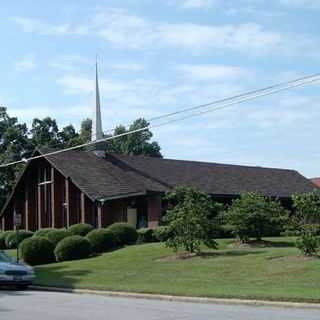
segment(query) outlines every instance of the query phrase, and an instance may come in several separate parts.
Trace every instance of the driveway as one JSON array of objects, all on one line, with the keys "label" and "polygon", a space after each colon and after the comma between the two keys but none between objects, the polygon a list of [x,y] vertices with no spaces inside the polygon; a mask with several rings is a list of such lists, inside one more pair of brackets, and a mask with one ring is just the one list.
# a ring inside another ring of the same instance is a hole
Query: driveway
[{"label": "driveway", "polygon": [[250,306],[211,304],[204,304],[177,302],[171,302],[128,298],[106,297],[93,295],[28,291],[24,292],[20,291],[0,291],[0,320],[56,320],[60,319],[81,320],[109,319],[122,320],[140,320],[144,319],[153,320],[188,319],[201,320],[205,319],[230,320],[258,320],[263,319],[268,320],[272,319],[291,320],[301,319],[302,320],[320,320],[320,310],[312,309],[295,309],[272,307]]}]

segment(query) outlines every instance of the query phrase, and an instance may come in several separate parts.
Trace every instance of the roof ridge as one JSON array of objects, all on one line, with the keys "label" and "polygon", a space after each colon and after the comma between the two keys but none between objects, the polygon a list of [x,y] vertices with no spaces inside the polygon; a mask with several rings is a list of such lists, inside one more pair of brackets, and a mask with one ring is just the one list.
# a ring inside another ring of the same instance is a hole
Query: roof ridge
[{"label": "roof ridge", "polygon": [[261,166],[247,165],[236,164],[224,163],[214,162],[195,160],[184,160],[168,158],[162,158],[143,155],[126,155],[114,153],[110,154],[113,155],[118,158],[119,157],[138,158],[142,158],[156,160],[180,162],[194,163],[199,164],[217,165],[224,166],[232,166],[237,167],[248,168],[272,170],[280,170],[285,171],[298,172],[297,170],[293,169],[282,168],[274,167]]},{"label": "roof ridge", "polygon": [[[108,157],[111,162],[115,165],[119,167],[117,163],[115,163],[113,159],[116,159],[121,162],[121,164],[123,167],[130,168],[130,170],[140,175],[145,178],[152,180],[160,184],[165,187],[170,188],[172,188],[172,186],[167,183],[166,183],[161,180],[156,178],[145,172],[143,172],[123,161],[116,155],[112,154],[108,154],[107,153],[106,158]],[[144,157],[147,158],[153,158],[151,157]]]}]

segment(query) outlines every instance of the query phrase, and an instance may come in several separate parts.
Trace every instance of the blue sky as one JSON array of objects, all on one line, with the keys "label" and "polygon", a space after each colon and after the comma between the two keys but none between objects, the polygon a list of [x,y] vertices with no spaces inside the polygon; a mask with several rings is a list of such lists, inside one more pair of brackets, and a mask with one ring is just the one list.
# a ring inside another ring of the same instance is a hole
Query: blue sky
[{"label": "blue sky", "polygon": [[[60,1],[33,1],[21,0],[2,3],[0,13],[1,50],[0,105],[6,105],[11,116],[17,116],[19,120],[30,123],[32,118],[50,116],[56,119],[60,125],[72,124],[77,127],[82,119],[90,117],[94,99],[93,89],[95,55],[99,55],[103,120],[104,130],[121,123],[125,124],[141,116],[147,118],[225,97],[305,75],[319,72],[320,52],[319,24],[320,0],[184,0]],[[261,99],[154,130],[155,137],[160,143],[165,157],[296,169],[308,177],[320,176],[320,152],[318,144],[320,116],[320,85],[318,84]]]}]

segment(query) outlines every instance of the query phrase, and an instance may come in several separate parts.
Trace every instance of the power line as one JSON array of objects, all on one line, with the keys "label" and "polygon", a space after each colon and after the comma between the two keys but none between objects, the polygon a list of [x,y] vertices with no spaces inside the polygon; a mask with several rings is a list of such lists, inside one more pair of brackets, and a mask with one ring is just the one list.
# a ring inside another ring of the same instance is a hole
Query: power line
[{"label": "power line", "polygon": [[[253,91],[236,96],[236,99],[228,98],[219,100],[227,102],[216,107],[192,113],[186,116],[177,118],[158,124],[152,125],[148,125],[144,127],[113,136],[100,139],[75,146],[55,151],[21,160],[11,162],[0,165],[0,168],[2,168],[14,165],[49,156],[55,155],[60,153],[78,149],[88,146],[94,145],[98,143],[112,140],[118,138],[150,129],[158,128],[176,122],[185,120],[197,116],[222,109],[261,97],[271,95],[297,87],[304,86],[315,82],[320,81],[320,73],[314,75],[301,78],[284,83],[282,87],[278,85],[271,86],[267,88]],[[189,111],[198,110],[200,106],[195,106],[197,107],[190,108],[167,114],[158,117],[156,119],[169,117],[173,115],[180,114]],[[208,107],[218,104],[217,102],[213,102],[202,105],[201,108]]]},{"label": "power line", "polygon": [[[200,109],[221,103],[241,98],[245,96],[267,91],[286,85],[294,84],[312,78],[320,76],[320,72],[312,75],[301,77],[290,81],[277,83],[278,84],[271,85],[260,89],[256,89],[248,92],[236,95],[230,97],[212,101],[208,103],[202,104],[195,106],[182,109],[177,111],[147,119],[145,120],[149,123],[159,120],[186,112]],[[103,131],[103,134],[112,134],[117,127],[116,127]],[[61,143],[50,144],[50,148],[61,147]],[[125,128],[129,128],[132,122],[122,126]],[[96,134],[92,134],[91,138],[95,138]],[[1,164],[0,167],[1,169]]]},{"label": "power line", "polygon": [[[313,78],[319,77],[320,73],[318,73],[311,75],[302,77],[289,81],[285,82],[281,82],[264,88],[258,89],[253,90],[248,92],[236,95],[230,97],[217,100],[207,103],[187,108],[181,109],[177,111],[147,119],[145,120],[150,123],[151,122],[165,118],[169,117],[186,112],[195,110],[207,107],[213,105],[236,99],[242,98],[242,97],[258,93],[259,92],[263,92],[267,91],[272,90],[285,85],[289,85],[297,83]],[[116,128],[108,129],[103,132],[104,134],[111,133],[117,128],[115,127]],[[126,128],[129,127],[132,123],[128,123],[128,124],[122,126]],[[94,134],[93,137],[95,136]]]}]

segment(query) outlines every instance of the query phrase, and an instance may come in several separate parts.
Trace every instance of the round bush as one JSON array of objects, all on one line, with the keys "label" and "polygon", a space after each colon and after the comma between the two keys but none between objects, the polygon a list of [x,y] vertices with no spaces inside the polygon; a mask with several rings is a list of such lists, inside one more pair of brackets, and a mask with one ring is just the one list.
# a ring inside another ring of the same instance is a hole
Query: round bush
[{"label": "round bush", "polygon": [[97,230],[93,230],[89,233],[86,236],[90,242],[92,247],[92,250],[97,253],[107,251],[115,247],[117,243],[117,240],[113,232],[109,230],[105,229],[95,229]]},{"label": "round bush", "polygon": [[169,228],[165,226],[159,226],[154,229],[153,234],[156,240],[160,241],[161,242],[166,241],[169,237]]},{"label": "round bush", "polygon": [[86,236],[89,232],[93,230],[95,228],[91,225],[89,224],[85,224],[79,223],[81,224],[77,224],[70,226],[68,230],[72,236],[73,235]]},{"label": "round bush", "polygon": [[92,252],[92,248],[90,243],[88,239],[84,237],[76,235],[72,236],[70,236],[65,238],[59,242],[54,251],[55,256],[57,261],[75,260],[78,259],[86,258],[90,256]]},{"label": "round bush", "polygon": [[31,265],[37,265],[50,263],[55,261],[54,252],[54,246],[47,238],[43,237],[36,237],[32,237],[24,240],[20,245],[20,250],[22,259],[27,263]]},{"label": "round bush", "polygon": [[0,250],[6,249],[5,242],[5,237],[4,232],[0,232]]},{"label": "round bush", "polygon": [[46,235],[46,238],[56,246],[61,240],[69,236],[70,236],[70,232],[64,229],[58,229],[54,230],[50,230]]},{"label": "round bush", "polygon": [[32,236],[37,237],[46,237],[47,234],[53,230],[57,230],[53,228],[43,228],[38,230],[34,233],[34,235]]},{"label": "round bush", "polygon": [[155,241],[153,233],[153,229],[146,228],[142,228],[137,230],[138,234],[138,238],[137,242],[140,243],[147,243]]},{"label": "round bush", "polygon": [[0,250],[7,249],[5,241],[7,235],[11,233],[13,231],[3,231],[5,232],[1,232],[0,235]]},{"label": "round bush", "polygon": [[134,227],[126,223],[115,223],[110,226],[106,229],[114,233],[115,236],[117,240],[117,244],[119,245],[123,245],[132,244],[136,242],[138,237],[138,233]]},{"label": "round bush", "polygon": [[[33,233],[30,231],[21,230],[17,233],[16,231],[12,231],[6,235],[5,240],[5,244],[7,249],[16,249],[19,244],[25,239],[29,238],[33,236]],[[17,236],[18,234],[18,238]]]}]

